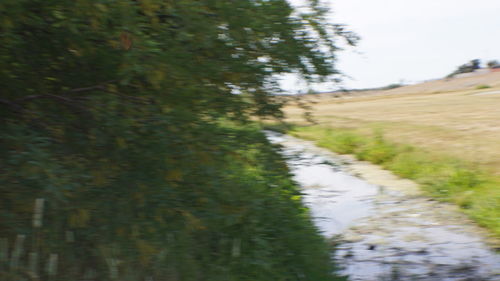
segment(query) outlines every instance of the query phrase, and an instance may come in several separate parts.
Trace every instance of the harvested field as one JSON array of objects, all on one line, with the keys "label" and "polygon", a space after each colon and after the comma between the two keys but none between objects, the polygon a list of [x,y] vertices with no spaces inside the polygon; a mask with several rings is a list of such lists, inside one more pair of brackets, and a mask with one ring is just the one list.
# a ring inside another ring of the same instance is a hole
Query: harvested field
[{"label": "harvested field", "polygon": [[[386,138],[393,142],[412,145],[429,151],[452,155],[457,158],[476,164],[480,167],[500,175],[500,73],[489,73],[470,77],[433,81],[385,91],[375,91],[338,94],[324,94],[303,96],[302,100],[313,102],[311,111],[318,124],[336,128],[350,128],[362,133],[371,133],[375,129],[382,130]],[[295,123],[304,123],[303,115],[304,110],[292,103],[284,109],[288,120]]]}]

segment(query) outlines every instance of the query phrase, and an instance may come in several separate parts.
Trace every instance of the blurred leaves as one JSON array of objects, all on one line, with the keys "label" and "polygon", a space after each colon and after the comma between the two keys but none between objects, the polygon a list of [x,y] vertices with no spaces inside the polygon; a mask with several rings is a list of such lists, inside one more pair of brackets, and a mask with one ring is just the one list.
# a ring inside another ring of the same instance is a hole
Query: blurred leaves
[{"label": "blurred leaves", "polygon": [[[0,143],[0,236],[14,241],[18,234],[30,235],[25,248],[37,256],[40,269],[50,262],[51,272],[37,272],[37,280],[282,280],[332,280],[328,251],[296,198],[299,194],[282,161],[260,132],[248,120],[254,116],[280,116],[280,102],[272,95],[278,92],[275,74],[290,72],[300,73],[312,80],[338,72],[333,67],[336,38],[348,39],[351,35],[327,24],[321,7],[312,5],[312,13],[302,14],[293,11],[286,0],[190,1],[153,0],[102,1],[78,0],[7,0],[0,3],[1,22],[0,27],[0,125],[2,132]],[[4,267],[9,261],[2,261],[1,280],[21,280],[25,273],[29,254],[19,256],[22,266],[18,269]],[[31,228],[34,201],[41,198],[45,200],[43,227]]]}]

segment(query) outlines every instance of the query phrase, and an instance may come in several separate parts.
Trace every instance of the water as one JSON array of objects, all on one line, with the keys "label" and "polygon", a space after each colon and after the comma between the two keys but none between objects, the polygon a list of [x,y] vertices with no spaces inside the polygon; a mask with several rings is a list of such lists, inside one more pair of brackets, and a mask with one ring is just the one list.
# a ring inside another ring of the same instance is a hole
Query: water
[{"label": "water", "polygon": [[[489,249],[483,241],[484,233],[451,205],[436,202],[413,191],[405,180],[382,180],[383,185],[372,184],[352,173],[356,161],[351,161],[315,146],[310,142],[272,132],[265,132],[272,143],[282,144],[283,153],[296,181],[301,185],[304,203],[310,208],[315,224],[327,238],[335,237],[341,241],[333,257],[342,268],[340,273],[348,275],[352,281],[415,280],[457,281],[472,280],[478,281],[500,280],[500,256]],[[370,174],[383,174],[388,172],[371,168]],[[366,170],[358,169],[365,174],[369,174]]]}]

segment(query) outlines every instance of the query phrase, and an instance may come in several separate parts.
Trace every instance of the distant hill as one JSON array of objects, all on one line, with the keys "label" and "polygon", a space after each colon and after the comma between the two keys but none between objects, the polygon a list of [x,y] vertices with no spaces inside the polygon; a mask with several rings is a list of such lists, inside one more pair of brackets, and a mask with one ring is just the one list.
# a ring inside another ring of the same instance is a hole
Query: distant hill
[{"label": "distant hill", "polygon": [[446,78],[428,81],[412,85],[408,85],[391,89],[384,90],[382,89],[360,90],[344,91],[340,91],[328,93],[317,94],[325,97],[340,97],[359,96],[382,95],[414,94],[428,94],[453,91],[466,90],[473,90],[485,85],[492,88],[496,88],[500,87],[500,72],[493,72],[483,73],[479,72],[463,76],[459,76],[452,78]]}]

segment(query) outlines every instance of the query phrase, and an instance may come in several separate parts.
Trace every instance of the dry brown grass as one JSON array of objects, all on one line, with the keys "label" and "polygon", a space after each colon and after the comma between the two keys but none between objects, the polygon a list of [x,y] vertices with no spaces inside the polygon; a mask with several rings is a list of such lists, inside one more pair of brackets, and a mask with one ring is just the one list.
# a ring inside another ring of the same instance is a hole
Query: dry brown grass
[{"label": "dry brown grass", "polygon": [[[408,144],[435,152],[452,155],[458,158],[474,163],[495,173],[500,175],[500,73],[491,73],[483,75],[458,79],[433,81],[417,85],[408,86],[386,91],[358,93],[354,95],[346,94],[340,97],[335,97],[331,94],[325,94],[313,96],[304,96],[303,100],[313,101],[312,112],[319,124],[333,127],[352,128],[361,133],[371,133],[374,128],[382,129],[386,138],[394,142]],[[304,121],[302,117],[304,111],[292,103],[284,109],[288,121],[300,123]],[[476,90],[477,85],[487,85],[492,87],[487,89]]]}]

